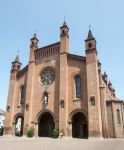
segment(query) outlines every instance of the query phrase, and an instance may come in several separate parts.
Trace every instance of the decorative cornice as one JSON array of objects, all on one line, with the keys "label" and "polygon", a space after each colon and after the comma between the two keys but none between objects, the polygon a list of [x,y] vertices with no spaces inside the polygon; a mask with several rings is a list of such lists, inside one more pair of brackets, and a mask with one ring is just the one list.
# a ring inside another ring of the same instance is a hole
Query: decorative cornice
[{"label": "decorative cornice", "polygon": [[49,48],[55,46],[60,45],[60,42],[56,42],[56,43],[51,44],[40,48],[36,49],[35,52],[38,51]]}]

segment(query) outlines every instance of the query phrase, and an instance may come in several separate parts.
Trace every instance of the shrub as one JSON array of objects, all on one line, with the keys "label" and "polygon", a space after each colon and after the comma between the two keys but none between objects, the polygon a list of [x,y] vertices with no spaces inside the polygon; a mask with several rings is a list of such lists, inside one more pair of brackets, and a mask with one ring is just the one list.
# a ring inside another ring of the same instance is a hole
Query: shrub
[{"label": "shrub", "polygon": [[33,137],[34,135],[34,128],[29,128],[27,132],[27,137]]},{"label": "shrub", "polygon": [[58,138],[59,134],[59,129],[57,128],[55,128],[52,133],[52,137],[54,138]]}]

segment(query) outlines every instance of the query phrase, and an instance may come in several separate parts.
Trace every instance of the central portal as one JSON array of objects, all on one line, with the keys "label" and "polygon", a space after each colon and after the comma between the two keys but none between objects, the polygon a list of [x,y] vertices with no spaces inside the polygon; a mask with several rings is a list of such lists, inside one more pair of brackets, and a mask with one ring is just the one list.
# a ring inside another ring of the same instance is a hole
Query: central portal
[{"label": "central portal", "polygon": [[55,127],[55,123],[53,117],[50,113],[46,112],[48,113],[43,114],[40,118],[39,121],[38,132],[38,136],[41,137],[52,137],[52,133]]},{"label": "central portal", "polygon": [[84,114],[80,112],[78,113],[76,113],[72,118],[72,136],[75,138],[88,138],[88,129],[87,120]]}]

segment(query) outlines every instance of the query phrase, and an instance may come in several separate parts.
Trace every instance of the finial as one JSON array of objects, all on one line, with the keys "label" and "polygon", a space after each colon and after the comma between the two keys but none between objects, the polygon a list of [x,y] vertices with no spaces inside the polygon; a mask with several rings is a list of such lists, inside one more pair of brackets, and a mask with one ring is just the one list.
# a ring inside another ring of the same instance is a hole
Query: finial
[{"label": "finial", "polygon": [[91,30],[91,25],[89,25],[89,30]]},{"label": "finial", "polygon": [[89,39],[93,38],[93,35],[91,29],[91,25],[89,25],[89,30],[87,38]]},{"label": "finial", "polygon": [[67,25],[65,20],[65,16],[64,15],[64,20],[62,26],[61,25],[60,29],[67,28],[69,30],[68,26]]},{"label": "finial", "polygon": [[15,61],[19,62],[19,51],[18,49],[17,54],[15,60]]},{"label": "finial", "polygon": [[36,31],[36,27],[35,30],[32,40],[33,39],[35,39],[33,38],[38,39]]},{"label": "finial", "polygon": [[36,38],[37,38],[36,32],[35,32],[33,37]]},{"label": "finial", "polygon": [[64,18],[63,26],[66,26],[65,15]]},{"label": "finial", "polygon": [[19,55],[17,55],[15,59],[15,62],[19,62]]},{"label": "finial", "polygon": [[[31,42],[32,45],[32,41],[37,40],[35,41],[39,41],[37,36],[36,29],[35,27],[35,31],[32,38],[31,39],[30,38]],[[37,43],[36,42],[36,44],[37,44]]]},{"label": "finial", "polygon": [[64,15],[64,21],[65,23],[65,18],[66,18]]},{"label": "finial", "polygon": [[33,38],[37,38],[36,30],[36,26],[35,28],[34,32],[35,30]]},{"label": "finial", "polygon": [[19,51],[18,49],[17,54],[19,57]]}]

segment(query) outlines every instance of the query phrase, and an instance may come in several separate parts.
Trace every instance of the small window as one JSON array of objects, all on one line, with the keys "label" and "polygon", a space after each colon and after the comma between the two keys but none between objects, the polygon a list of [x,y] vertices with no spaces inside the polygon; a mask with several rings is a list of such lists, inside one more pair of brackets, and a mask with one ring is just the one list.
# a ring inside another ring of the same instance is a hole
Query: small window
[{"label": "small window", "polygon": [[66,31],[62,30],[62,33],[65,34],[65,32]]},{"label": "small window", "polygon": [[90,50],[91,48],[92,50],[92,44],[90,43],[88,45]]},{"label": "small window", "polygon": [[20,68],[19,64],[17,67],[18,71]]},{"label": "small window", "polygon": [[76,90],[75,88],[76,92],[76,98],[80,98],[81,96],[81,81],[80,76],[76,76],[75,79],[75,86]]},{"label": "small window", "polygon": [[20,90],[20,103],[22,106],[25,102],[25,87],[23,85]]},{"label": "small window", "polygon": [[120,111],[121,110],[117,109],[117,123],[120,124],[121,124]]},{"label": "small window", "polygon": [[15,65],[13,65],[13,69],[15,69]]}]

